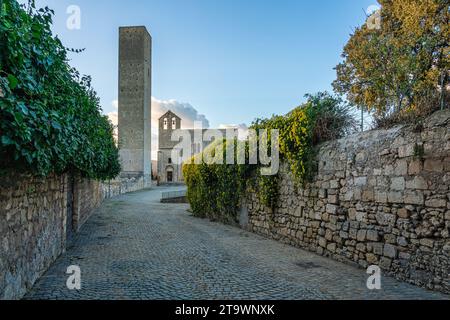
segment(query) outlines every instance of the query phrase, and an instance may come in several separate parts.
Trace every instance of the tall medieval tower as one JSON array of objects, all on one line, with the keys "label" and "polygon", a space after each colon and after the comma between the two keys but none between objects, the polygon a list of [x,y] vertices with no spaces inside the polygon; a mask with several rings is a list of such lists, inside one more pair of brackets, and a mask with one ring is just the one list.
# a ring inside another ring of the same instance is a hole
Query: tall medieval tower
[{"label": "tall medieval tower", "polygon": [[118,134],[121,164],[122,166],[122,176],[135,177],[142,177],[151,184],[151,71],[151,60],[152,40],[150,35],[145,27],[121,27],[119,30],[119,99]]}]

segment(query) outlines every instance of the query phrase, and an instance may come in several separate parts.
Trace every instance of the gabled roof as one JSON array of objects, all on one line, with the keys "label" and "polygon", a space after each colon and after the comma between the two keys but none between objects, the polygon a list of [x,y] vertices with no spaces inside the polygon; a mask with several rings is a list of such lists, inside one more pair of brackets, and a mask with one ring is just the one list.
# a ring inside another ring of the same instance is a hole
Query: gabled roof
[{"label": "gabled roof", "polygon": [[180,120],[182,119],[170,110],[168,111],[159,118],[159,120],[165,118],[172,118],[174,117]]}]

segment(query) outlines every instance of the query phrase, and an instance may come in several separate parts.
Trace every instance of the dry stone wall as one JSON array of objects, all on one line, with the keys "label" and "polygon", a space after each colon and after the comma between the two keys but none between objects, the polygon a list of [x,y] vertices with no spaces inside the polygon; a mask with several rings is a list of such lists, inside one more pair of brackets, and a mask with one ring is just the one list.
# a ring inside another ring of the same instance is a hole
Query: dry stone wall
[{"label": "dry stone wall", "polygon": [[65,225],[67,210],[66,206],[67,176],[54,176],[44,179],[25,177],[2,177],[0,185],[0,299],[16,299],[22,297],[50,265],[63,251],[65,247],[66,237]]},{"label": "dry stone wall", "polygon": [[315,180],[303,188],[298,188],[287,164],[282,165],[280,176],[279,202],[274,210],[264,207],[256,194],[250,190],[244,202],[248,229],[271,238],[312,251],[331,258],[365,268],[370,265],[379,265],[384,273],[427,288],[449,293],[450,215],[450,110],[435,113],[421,124],[367,132],[324,144],[320,149],[318,157],[319,169]]},{"label": "dry stone wall", "polygon": [[92,214],[104,199],[146,188],[149,182],[143,177],[119,178],[112,181],[102,182],[85,179],[74,179],[68,175],[57,176],[53,175],[47,178],[38,178],[11,173],[8,177],[0,177],[0,299],[21,299],[37,280],[66,248],[67,242],[71,234],[76,233]]}]

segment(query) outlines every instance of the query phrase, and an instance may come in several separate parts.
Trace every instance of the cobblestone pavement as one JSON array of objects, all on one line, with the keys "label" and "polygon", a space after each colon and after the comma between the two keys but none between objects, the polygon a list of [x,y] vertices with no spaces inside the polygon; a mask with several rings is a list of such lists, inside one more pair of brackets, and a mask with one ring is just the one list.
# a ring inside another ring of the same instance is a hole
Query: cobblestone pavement
[{"label": "cobblestone pavement", "polygon": [[[84,226],[66,253],[59,258],[25,298],[28,299],[228,299],[382,299],[449,299],[449,296],[438,294],[386,277],[382,279],[382,291],[371,291],[367,289],[365,271],[246,232],[240,229],[191,217],[187,211],[187,204],[159,204],[161,191],[175,190],[165,188],[128,194],[105,202]],[[71,265],[78,265],[81,269],[82,287],[80,291],[69,291],[66,286],[66,268]]]}]

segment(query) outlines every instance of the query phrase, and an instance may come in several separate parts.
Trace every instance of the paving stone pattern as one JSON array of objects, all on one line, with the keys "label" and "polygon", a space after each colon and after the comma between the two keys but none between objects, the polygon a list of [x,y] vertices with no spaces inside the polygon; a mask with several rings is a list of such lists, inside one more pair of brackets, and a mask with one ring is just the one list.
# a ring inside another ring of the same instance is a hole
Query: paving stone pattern
[{"label": "paving stone pattern", "polygon": [[[171,299],[288,299],[292,300],[311,299],[450,299],[445,295],[430,291],[386,277],[382,278],[382,291],[371,291],[366,288],[367,276],[364,271],[233,227],[191,217],[186,204],[160,204],[161,191],[175,190],[168,188],[160,188],[125,195],[106,201],[87,222],[67,250],[51,267],[24,299],[152,299],[158,300]],[[82,288],[78,291],[66,289],[66,270],[69,265],[78,265],[81,269]]]}]

